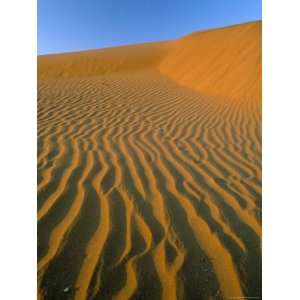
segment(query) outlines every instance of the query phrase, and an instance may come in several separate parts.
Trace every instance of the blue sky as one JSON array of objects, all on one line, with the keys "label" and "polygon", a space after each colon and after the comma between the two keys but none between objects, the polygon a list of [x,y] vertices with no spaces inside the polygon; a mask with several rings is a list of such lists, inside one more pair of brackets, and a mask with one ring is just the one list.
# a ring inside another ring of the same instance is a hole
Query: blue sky
[{"label": "blue sky", "polygon": [[195,31],[226,26],[261,19],[261,0],[134,0],[38,0],[38,54],[52,53],[83,50],[154,41],[173,39]]}]

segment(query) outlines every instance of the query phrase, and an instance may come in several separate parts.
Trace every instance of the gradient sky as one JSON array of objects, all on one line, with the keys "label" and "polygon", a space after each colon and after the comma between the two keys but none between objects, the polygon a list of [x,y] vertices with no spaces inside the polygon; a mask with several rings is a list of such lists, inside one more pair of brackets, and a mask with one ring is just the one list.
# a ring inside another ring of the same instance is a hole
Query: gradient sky
[{"label": "gradient sky", "polygon": [[261,19],[261,0],[147,0],[38,0],[38,54],[52,53],[110,47],[121,45],[173,39],[195,31],[219,27]]}]

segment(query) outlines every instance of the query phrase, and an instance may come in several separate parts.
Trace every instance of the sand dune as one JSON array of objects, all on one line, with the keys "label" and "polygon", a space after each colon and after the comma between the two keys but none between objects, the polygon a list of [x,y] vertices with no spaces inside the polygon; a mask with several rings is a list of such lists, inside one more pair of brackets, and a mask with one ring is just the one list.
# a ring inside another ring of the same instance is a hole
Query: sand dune
[{"label": "sand dune", "polygon": [[245,24],[241,26],[235,26],[199,33],[195,33],[173,43],[171,52],[161,64],[159,69],[162,73],[167,75],[181,84],[207,94],[223,97],[225,96],[238,98],[238,102],[245,98],[252,97],[257,98],[261,93],[261,22]]},{"label": "sand dune", "polygon": [[226,28],[191,34],[175,41],[54,55],[40,56],[38,62],[38,294],[39,299],[227,299],[231,297],[261,297],[261,33],[261,22],[255,22]]}]

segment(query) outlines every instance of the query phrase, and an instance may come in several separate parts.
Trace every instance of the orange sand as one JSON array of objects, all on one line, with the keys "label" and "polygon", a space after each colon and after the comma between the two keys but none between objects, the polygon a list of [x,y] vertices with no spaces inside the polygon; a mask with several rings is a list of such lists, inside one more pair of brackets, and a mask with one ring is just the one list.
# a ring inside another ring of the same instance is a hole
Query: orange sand
[{"label": "orange sand", "polygon": [[253,22],[221,29],[195,33],[174,41],[38,57],[38,299],[165,299],[227,299],[231,297],[261,297],[261,22]]}]

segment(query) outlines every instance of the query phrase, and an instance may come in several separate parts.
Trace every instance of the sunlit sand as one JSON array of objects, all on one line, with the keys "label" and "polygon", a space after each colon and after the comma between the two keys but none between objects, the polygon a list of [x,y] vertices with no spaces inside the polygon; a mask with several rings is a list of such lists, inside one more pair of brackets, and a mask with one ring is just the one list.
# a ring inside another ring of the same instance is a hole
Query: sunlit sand
[{"label": "sunlit sand", "polygon": [[171,41],[38,57],[38,299],[132,299],[145,300],[162,299],[166,300],[187,299],[227,299],[231,297],[261,297],[261,22],[253,22],[221,29],[199,32]]}]

